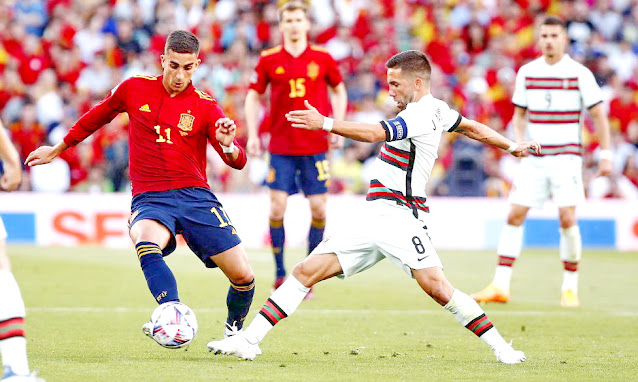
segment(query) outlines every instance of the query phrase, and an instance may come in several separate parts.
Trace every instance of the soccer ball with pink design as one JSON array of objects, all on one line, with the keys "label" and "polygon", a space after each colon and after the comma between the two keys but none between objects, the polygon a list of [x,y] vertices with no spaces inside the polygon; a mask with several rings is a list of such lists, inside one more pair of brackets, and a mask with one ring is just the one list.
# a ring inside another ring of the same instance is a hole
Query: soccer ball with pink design
[{"label": "soccer ball with pink design", "polygon": [[195,337],[198,327],[197,321],[193,310],[183,303],[176,301],[171,301],[160,305],[153,311],[149,322],[143,325],[142,330],[146,335],[150,337],[163,347],[171,349],[176,349],[188,346]]}]

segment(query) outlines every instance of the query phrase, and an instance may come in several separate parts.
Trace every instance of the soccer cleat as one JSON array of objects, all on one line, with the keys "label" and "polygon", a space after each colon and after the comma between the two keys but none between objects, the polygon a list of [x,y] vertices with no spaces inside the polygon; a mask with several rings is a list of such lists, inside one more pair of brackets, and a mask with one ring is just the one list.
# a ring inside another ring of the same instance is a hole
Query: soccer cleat
[{"label": "soccer cleat", "polygon": [[233,355],[241,359],[248,360],[253,360],[262,353],[258,345],[250,343],[244,336],[243,331],[237,334],[218,341],[212,341],[207,344],[209,351],[215,353],[213,354]]},{"label": "soccer cleat", "polygon": [[272,291],[274,292],[276,290],[282,285],[286,278],[285,276],[277,276],[273,285]]},{"label": "soccer cleat", "polygon": [[510,300],[510,294],[509,290],[505,290],[497,287],[493,284],[490,284],[484,289],[478,292],[476,292],[470,295],[475,301],[480,302],[494,302],[505,303]]},{"label": "soccer cleat", "polygon": [[304,298],[304,300],[312,300],[314,297],[314,295],[312,287],[311,287],[308,292]]},{"label": "soccer cleat", "polygon": [[15,382],[45,382],[45,380],[41,378],[37,377],[37,371],[32,372],[31,374],[23,375],[19,375],[13,372],[10,366],[5,366],[4,371],[2,377],[2,381]]},{"label": "soccer cleat", "polygon": [[505,364],[515,364],[523,362],[527,359],[522,351],[516,350],[512,347],[511,343],[498,349],[494,349],[494,353],[498,361]]},{"label": "soccer cleat", "polygon": [[564,307],[574,308],[580,306],[580,303],[578,295],[574,290],[568,289],[569,290],[562,291],[561,294],[561,306]]},{"label": "soccer cleat", "polygon": [[234,321],[232,325],[225,323],[225,327],[224,334],[226,338],[229,337],[233,336],[237,334],[242,330],[237,327],[237,321]]},{"label": "soccer cleat", "polygon": [[153,333],[153,324],[150,322],[146,322],[148,323],[144,323],[142,327],[142,332],[149,337],[153,338],[152,337]]}]

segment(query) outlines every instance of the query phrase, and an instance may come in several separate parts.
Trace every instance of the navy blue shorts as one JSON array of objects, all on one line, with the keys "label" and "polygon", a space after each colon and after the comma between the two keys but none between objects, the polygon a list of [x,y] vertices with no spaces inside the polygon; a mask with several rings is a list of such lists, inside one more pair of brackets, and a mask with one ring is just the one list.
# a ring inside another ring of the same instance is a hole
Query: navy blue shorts
[{"label": "navy blue shorts", "polygon": [[302,190],[305,195],[321,194],[326,193],[329,182],[329,168],[325,153],[308,156],[292,156],[275,154],[271,154],[270,159],[270,167],[266,182],[269,188],[286,192],[291,195],[296,193]]},{"label": "navy blue shorts", "polygon": [[167,256],[175,250],[176,246],[175,234],[182,234],[188,246],[208,268],[218,267],[209,257],[242,243],[236,231],[221,204],[209,189],[198,187],[191,187],[165,191],[148,191],[134,197],[132,201],[129,227],[139,220],[148,219],[157,221],[164,225],[171,233],[172,237],[167,245],[163,250],[163,255]]}]

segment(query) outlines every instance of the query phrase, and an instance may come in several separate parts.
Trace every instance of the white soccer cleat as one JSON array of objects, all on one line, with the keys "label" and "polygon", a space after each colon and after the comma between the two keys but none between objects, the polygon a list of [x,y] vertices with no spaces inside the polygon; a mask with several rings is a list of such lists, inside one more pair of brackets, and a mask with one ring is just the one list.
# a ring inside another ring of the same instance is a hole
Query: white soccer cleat
[{"label": "white soccer cleat", "polygon": [[248,360],[253,360],[262,353],[258,345],[259,344],[251,344],[244,336],[242,331],[237,334],[218,341],[212,341],[207,344],[209,351],[215,353],[213,354],[233,355],[241,359]]},{"label": "white soccer cleat", "polygon": [[527,359],[526,358],[523,352],[519,350],[515,350],[510,343],[498,349],[495,349],[494,352],[496,356],[498,361],[505,364],[515,364],[523,362]]},{"label": "white soccer cleat", "polygon": [[36,370],[30,374],[25,375],[21,375],[15,374],[9,366],[5,366],[3,374],[1,378],[0,378],[3,382],[7,381],[8,382],[45,382],[45,380],[37,376],[38,372]]},{"label": "white soccer cleat", "polygon": [[224,333],[225,337],[230,337],[235,335],[242,331],[240,330],[242,329],[238,329],[236,323],[236,321],[234,321],[232,325],[230,325],[227,323],[225,323],[225,328]]},{"label": "white soccer cleat", "polygon": [[153,338],[152,337],[153,333],[153,324],[150,322],[146,322],[148,323],[144,323],[142,327],[142,332],[149,337]]}]

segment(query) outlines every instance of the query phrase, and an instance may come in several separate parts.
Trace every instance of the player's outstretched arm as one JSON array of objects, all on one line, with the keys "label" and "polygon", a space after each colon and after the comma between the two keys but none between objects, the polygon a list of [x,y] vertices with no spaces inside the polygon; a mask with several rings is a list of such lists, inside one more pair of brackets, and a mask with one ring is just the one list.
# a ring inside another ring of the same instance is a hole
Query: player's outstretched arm
[{"label": "player's outstretched arm", "polygon": [[295,110],[287,113],[286,117],[293,127],[311,130],[324,130],[355,140],[365,142],[376,142],[385,140],[386,137],[385,132],[381,124],[374,124],[344,121],[338,121],[321,115],[306,99],[305,104],[308,110]]},{"label": "player's outstretched arm", "polygon": [[11,142],[7,133],[1,121],[0,122],[0,159],[3,163],[3,170],[4,172],[0,178],[0,190],[13,191],[17,189],[20,184],[22,172],[19,155],[15,147]]},{"label": "player's outstretched arm", "polygon": [[481,142],[495,146],[505,150],[517,157],[523,157],[528,155],[531,150],[537,153],[540,153],[541,149],[540,145],[534,141],[523,141],[519,143],[513,142],[508,139],[489,127],[479,122],[472,120],[463,117],[459,125],[454,131]]},{"label": "player's outstretched arm", "polygon": [[25,160],[25,164],[30,167],[49,163],[58,156],[58,155],[69,147],[63,140],[54,146],[42,146],[31,152]]}]

